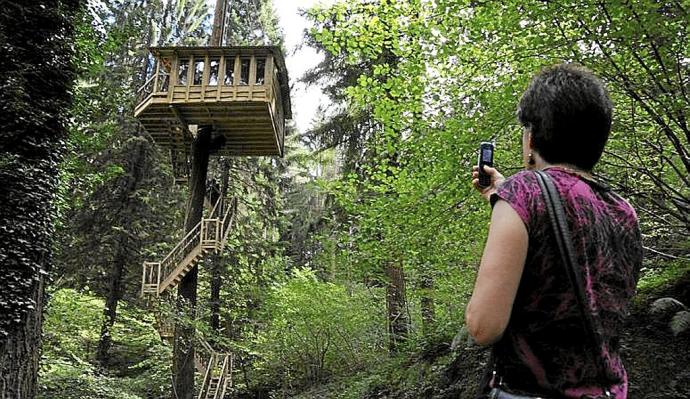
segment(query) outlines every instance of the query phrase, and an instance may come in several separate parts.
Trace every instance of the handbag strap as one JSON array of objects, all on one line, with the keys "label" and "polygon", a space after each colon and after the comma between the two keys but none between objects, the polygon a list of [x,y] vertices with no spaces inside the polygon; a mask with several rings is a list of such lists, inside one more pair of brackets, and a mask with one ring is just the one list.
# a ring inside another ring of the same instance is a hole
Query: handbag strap
[{"label": "handbag strap", "polygon": [[[597,350],[601,350],[604,346],[602,337],[598,332],[602,331],[600,320],[589,311],[587,306],[588,300],[585,289],[584,279],[580,268],[576,267],[577,263],[571,235],[560,195],[550,176],[541,170],[536,170],[536,176],[544,198],[546,207],[556,239],[559,252],[569,280],[574,290],[578,302],[581,315],[588,336]],[[601,372],[609,379],[611,376],[609,370],[601,356],[597,354],[596,359]],[[604,396],[608,398],[612,397],[607,388],[603,387]]]}]

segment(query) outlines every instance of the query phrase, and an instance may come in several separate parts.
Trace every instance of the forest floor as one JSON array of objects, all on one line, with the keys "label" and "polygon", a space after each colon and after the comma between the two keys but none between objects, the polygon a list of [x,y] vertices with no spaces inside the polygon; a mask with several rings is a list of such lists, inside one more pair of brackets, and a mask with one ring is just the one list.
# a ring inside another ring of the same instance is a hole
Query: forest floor
[{"label": "forest floor", "polygon": [[[479,380],[487,361],[488,354],[486,350],[463,350],[452,354],[448,342],[441,342],[405,359],[393,359],[376,370],[368,370],[350,378],[317,387],[291,398],[296,399],[357,398],[372,399],[467,399],[474,398]],[[664,297],[672,297],[690,306],[690,272],[686,272],[672,283],[641,291],[635,300],[623,334],[622,354],[629,376],[630,385],[628,397],[632,399],[690,399],[690,334],[686,333],[677,337],[672,334],[667,323],[661,323],[650,317],[649,306],[654,300]]]}]

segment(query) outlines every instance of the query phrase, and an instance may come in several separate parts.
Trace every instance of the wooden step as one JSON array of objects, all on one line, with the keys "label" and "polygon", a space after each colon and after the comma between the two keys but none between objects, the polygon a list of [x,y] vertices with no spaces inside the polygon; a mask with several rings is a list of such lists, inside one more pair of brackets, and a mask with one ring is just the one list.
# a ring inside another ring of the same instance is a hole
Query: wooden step
[{"label": "wooden step", "polygon": [[200,246],[196,246],[183,260],[169,276],[164,276],[163,280],[160,285],[159,292],[162,293],[166,290],[175,287],[181,280],[196,264],[196,263],[203,253]]},{"label": "wooden step", "polygon": [[185,275],[195,267],[198,263],[202,261],[205,255],[212,250],[208,248],[204,248],[199,245],[192,250],[192,251],[168,277],[164,276],[159,288],[159,293],[163,293],[165,290],[173,288],[178,285]]}]

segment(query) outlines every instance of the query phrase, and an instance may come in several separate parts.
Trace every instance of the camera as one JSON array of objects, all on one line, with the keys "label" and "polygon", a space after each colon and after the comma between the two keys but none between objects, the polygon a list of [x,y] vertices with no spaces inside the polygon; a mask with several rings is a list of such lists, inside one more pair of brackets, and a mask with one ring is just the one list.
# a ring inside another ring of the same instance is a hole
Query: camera
[{"label": "camera", "polygon": [[484,172],[483,166],[493,167],[493,162],[495,145],[491,142],[481,142],[479,150],[478,164],[479,180],[479,186],[483,188],[489,187],[491,184],[491,176]]}]

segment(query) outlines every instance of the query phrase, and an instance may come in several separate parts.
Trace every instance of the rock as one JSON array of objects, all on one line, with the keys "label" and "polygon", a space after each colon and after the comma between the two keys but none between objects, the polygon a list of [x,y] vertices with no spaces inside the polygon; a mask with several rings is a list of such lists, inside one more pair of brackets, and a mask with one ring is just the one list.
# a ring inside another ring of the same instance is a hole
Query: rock
[{"label": "rock", "polygon": [[667,322],[677,313],[681,311],[686,311],[687,307],[679,301],[673,298],[666,297],[655,300],[650,307],[650,314],[658,321],[663,323]]},{"label": "rock", "polygon": [[669,325],[673,333],[676,337],[684,333],[690,332],[690,311],[684,311],[680,311],[675,314],[672,319]]}]

